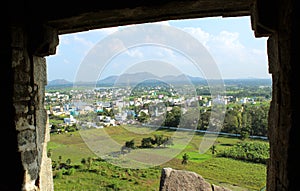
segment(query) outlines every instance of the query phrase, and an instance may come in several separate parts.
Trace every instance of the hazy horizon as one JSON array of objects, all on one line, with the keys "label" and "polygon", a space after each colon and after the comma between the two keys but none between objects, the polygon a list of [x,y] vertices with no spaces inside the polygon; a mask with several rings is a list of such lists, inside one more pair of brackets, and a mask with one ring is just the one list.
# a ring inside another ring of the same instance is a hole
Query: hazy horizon
[{"label": "hazy horizon", "polygon": [[[253,79],[258,80],[272,80],[272,78],[268,77],[270,78],[265,78],[249,77],[246,77],[242,78],[225,78],[222,80],[249,80]],[[183,75],[188,76],[194,78],[202,78],[200,79],[206,80],[205,78],[198,76],[193,76],[186,74],[170,75],[167,74],[163,76],[157,76],[155,77],[162,78],[169,76],[177,77]],[[97,80],[98,81],[104,80],[114,77],[120,77],[120,75],[115,75],[117,74],[109,76],[108,76],[104,78]],[[65,80],[65,81],[73,83],[75,81],[70,81],[66,79],[62,78],[56,78],[58,79],[48,80],[48,82],[60,80]],[[142,72],[138,72],[134,73],[125,73],[131,75],[135,75],[140,73],[144,73]],[[91,81],[82,81],[85,82],[93,82]],[[150,72],[149,74],[151,74]],[[122,75],[124,75],[123,73]]]}]

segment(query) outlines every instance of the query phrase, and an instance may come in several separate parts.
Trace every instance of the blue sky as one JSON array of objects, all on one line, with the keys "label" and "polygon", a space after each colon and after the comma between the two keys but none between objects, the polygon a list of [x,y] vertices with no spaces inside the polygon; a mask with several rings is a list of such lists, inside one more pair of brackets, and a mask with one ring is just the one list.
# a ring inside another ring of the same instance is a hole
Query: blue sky
[{"label": "blue sky", "polygon": [[[204,48],[204,52],[210,55],[219,71],[220,75],[223,79],[250,78],[272,78],[268,71],[266,38],[255,38],[249,17],[236,17],[230,18],[212,17],[207,18],[158,22],[158,24],[179,29],[195,38]],[[107,63],[101,73],[97,78],[104,78],[108,76],[140,71],[147,71],[157,75],[187,74],[193,76],[205,76],[205,72],[196,69],[194,64],[187,57],[180,55],[180,51],[167,47],[145,45],[129,49],[117,55]],[[70,81],[74,81],[82,69],[85,62],[91,62],[91,51],[101,56],[106,49],[96,49],[97,45],[103,45],[103,39],[106,39],[123,30],[134,25],[129,26],[116,27],[93,30],[77,33],[62,35],[59,36],[59,43],[56,54],[46,57],[47,63],[47,75],[48,80],[63,79]],[[90,68],[85,74],[87,81],[89,75],[96,71]],[[92,61],[97,65],[100,59]],[[149,65],[150,61],[154,64]],[[179,38],[174,40],[180,41]]]}]

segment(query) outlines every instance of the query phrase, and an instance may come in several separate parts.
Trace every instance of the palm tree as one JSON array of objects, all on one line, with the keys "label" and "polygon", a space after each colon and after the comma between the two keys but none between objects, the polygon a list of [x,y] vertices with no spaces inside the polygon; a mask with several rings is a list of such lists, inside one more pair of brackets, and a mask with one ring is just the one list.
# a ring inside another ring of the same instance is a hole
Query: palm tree
[{"label": "palm tree", "polygon": [[213,155],[217,152],[215,143],[214,145],[212,145],[210,149]]},{"label": "palm tree", "polygon": [[91,169],[93,162],[93,158],[92,157],[88,157],[87,161],[88,169]]},{"label": "palm tree", "polygon": [[184,152],[184,155],[182,157],[182,164],[186,165],[188,161],[189,157],[186,152],[185,154]]},{"label": "palm tree", "polygon": [[51,158],[52,154],[52,149],[49,149],[47,153],[47,157],[50,158]]},{"label": "palm tree", "polygon": [[71,164],[71,159],[69,158],[66,160],[66,164],[69,165]]}]

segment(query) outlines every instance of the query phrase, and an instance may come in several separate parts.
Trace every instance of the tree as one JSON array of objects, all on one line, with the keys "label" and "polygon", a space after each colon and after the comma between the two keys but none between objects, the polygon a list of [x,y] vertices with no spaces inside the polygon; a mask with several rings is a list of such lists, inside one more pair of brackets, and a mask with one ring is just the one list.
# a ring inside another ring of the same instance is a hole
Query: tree
[{"label": "tree", "polygon": [[223,127],[223,131],[225,132],[232,133],[236,133],[239,125],[239,121],[236,113],[234,110],[228,110],[225,115]]},{"label": "tree", "polygon": [[82,165],[86,165],[86,159],[84,158],[82,158],[81,163]]},{"label": "tree", "polygon": [[91,169],[93,162],[93,158],[92,157],[88,157],[87,161],[88,169]]},{"label": "tree", "polygon": [[167,112],[165,121],[164,122],[164,126],[173,127],[178,127],[179,123],[180,123],[181,113],[181,108],[178,106],[174,106],[171,111]]},{"label": "tree", "polygon": [[58,163],[60,164],[62,160],[62,156],[59,156],[58,159]]},{"label": "tree", "polygon": [[131,152],[132,151],[130,150],[135,148],[135,143],[133,138],[132,140],[128,141],[124,142],[126,143],[121,147],[121,153],[124,154],[125,154],[126,150],[127,152]]},{"label": "tree", "polygon": [[211,115],[211,111],[208,107],[208,110],[204,111],[200,111],[200,115],[198,123],[198,129],[203,130],[207,130],[207,129],[209,125],[209,120]]},{"label": "tree", "polygon": [[69,165],[71,164],[71,159],[69,158],[66,160],[66,164]]},{"label": "tree", "polygon": [[52,149],[49,149],[47,153],[47,157],[49,157],[49,159],[52,155]]},{"label": "tree", "polygon": [[159,135],[155,134],[154,137],[153,142],[152,140],[152,144],[156,144],[158,147],[163,144],[163,135]]},{"label": "tree", "polygon": [[125,142],[125,146],[128,148],[134,149],[135,147],[135,142],[133,138],[132,140],[128,141]]},{"label": "tree", "polygon": [[217,151],[216,149],[216,145],[214,145],[216,144],[212,145],[210,149],[212,154],[214,155]]},{"label": "tree", "polygon": [[163,139],[163,146],[165,147],[170,145],[174,145],[172,137],[167,137]]},{"label": "tree", "polygon": [[152,148],[152,143],[153,141],[151,137],[147,137],[149,138],[143,138],[141,142],[141,147],[144,148]]},{"label": "tree", "polygon": [[149,114],[148,116],[144,111],[141,111],[138,116],[137,118],[139,122],[144,123],[148,121],[150,117],[149,118]]},{"label": "tree", "polygon": [[189,155],[187,153],[183,153],[185,154],[182,156],[182,164],[186,165],[188,163]]},{"label": "tree", "polygon": [[182,116],[180,120],[180,124],[179,124],[180,126],[178,127],[193,129],[197,128],[198,122],[199,122],[200,114],[199,114],[200,112],[198,108],[189,108]]},{"label": "tree", "polygon": [[240,136],[241,134],[240,139],[242,139],[243,140],[248,138],[250,135],[251,129],[252,117],[250,113],[245,109],[245,110],[242,114],[242,122]]},{"label": "tree", "polygon": [[267,135],[268,121],[268,107],[261,105],[259,107],[255,107],[254,110],[254,115],[252,117],[252,125],[253,131],[254,129],[253,135],[265,136]]}]

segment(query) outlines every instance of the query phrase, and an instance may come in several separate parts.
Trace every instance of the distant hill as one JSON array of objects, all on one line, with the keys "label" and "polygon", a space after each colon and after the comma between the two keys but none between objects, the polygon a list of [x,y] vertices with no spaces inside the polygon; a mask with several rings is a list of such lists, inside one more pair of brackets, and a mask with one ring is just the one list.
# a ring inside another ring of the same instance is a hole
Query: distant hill
[{"label": "distant hill", "polygon": [[[140,83],[146,80],[153,79],[158,79],[160,78],[150,73],[146,72],[140,72],[138,73],[131,73],[123,74],[119,76],[118,77],[114,82],[110,82],[118,85],[134,85],[138,83]],[[103,80],[101,80],[97,83],[99,84],[103,84]]]},{"label": "distant hill", "polygon": [[254,78],[247,78],[243,79],[226,79],[224,80],[224,84],[228,86],[232,85],[237,86],[242,86],[246,85],[251,86],[271,86],[272,84],[272,79],[264,78],[266,79]]},{"label": "distant hill", "polygon": [[99,86],[114,85],[121,85],[119,86],[126,85],[135,85],[139,83],[145,83],[153,81],[158,82],[156,81],[160,81],[164,83],[176,84],[199,83],[206,84],[206,80],[202,78],[198,77],[192,77],[184,74],[176,76],[174,75],[168,75],[161,77],[159,77],[147,72],[138,72],[140,73],[123,74],[120,76],[110,76],[97,82],[98,87]]},{"label": "distant hill", "polygon": [[56,80],[48,81],[47,86],[60,86],[73,85],[73,83],[64,79],[54,79]]},{"label": "distant hill", "polygon": [[120,76],[114,75],[112,76],[110,76],[97,82],[97,84],[107,84],[105,85],[109,84],[113,85],[115,82],[119,77]]},{"label": "distant hill", "polygon": [[[187,75],[182,74],[177,76],[173,75],[168,75],[161,77],[155,76],[154,74],[146,72],[139,72],[137,73],[131,73],[123,74],[119,76],[117,75],[113,75],[106,78],[99,80],[95,85],[95,82],[79,82],[75,84],[78,86],[97,86],[97,87],[101,86],[105,87],[110,86],[133,86],[142,83],[146,83],[157,82],[161,81],[163,83],[168,83],[174,85],[183,85],[187,84],[202,85],[207,85],[207,80],[203,78],[199,77],[195,77]],[[273,83],[271,79],[269,79],[244,78],[246,79],[224,79],[224,85],[244,85],[269,86]],[[63,79],[58,79],[56,80],[48,81],[48,85],[45,87],[64,87],[73,86],[73,82],[68,81]]]}]

